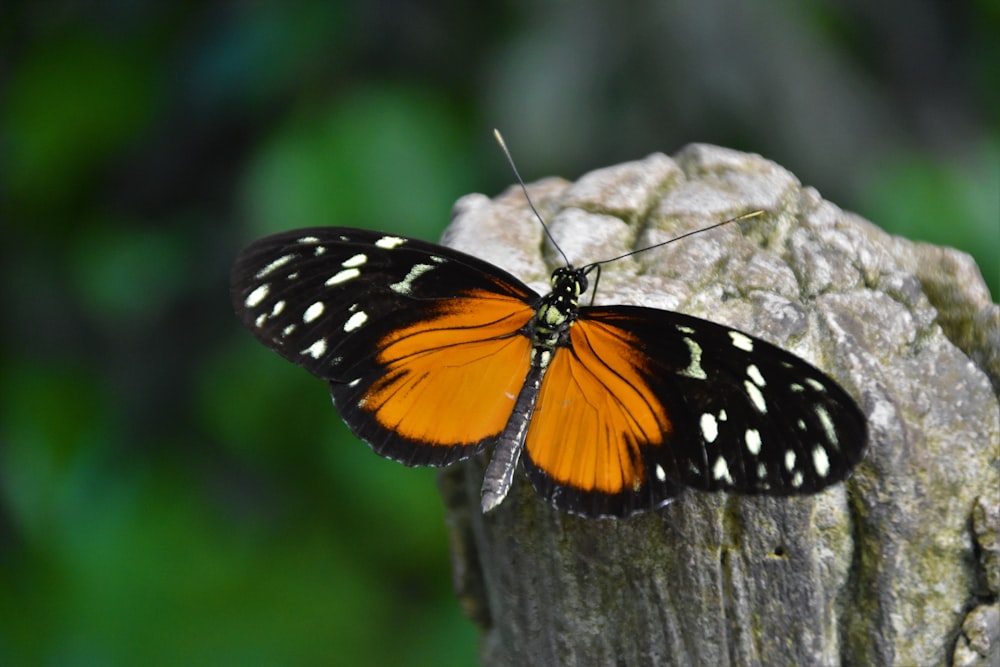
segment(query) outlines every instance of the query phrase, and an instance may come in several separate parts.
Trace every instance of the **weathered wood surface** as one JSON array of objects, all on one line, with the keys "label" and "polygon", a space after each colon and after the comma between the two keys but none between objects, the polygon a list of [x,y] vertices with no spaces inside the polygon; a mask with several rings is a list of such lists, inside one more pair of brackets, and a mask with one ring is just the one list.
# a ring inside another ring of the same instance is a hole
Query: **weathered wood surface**
[{"label": "weathered wood surface", "polygon": [[[870,452],[850,480],[813,497],[783,499],[688,493],[660,511],[625,520],[589,520],[561,514],[542,502],[521,475],[505,504],[485,518],[478,510],[482,460],[444,472],[440,481],[451,521],[456,590],[466,611],[482,628],[482,663],[487,666],[564,665],[996,665],[1000,649],[1000,405],[1000,314],[971,259],[960,252],[899,239],[824,200],[786,170],[758,156],[695,144],[672,158],[660,154],[590,173],[572,183],[554,178],[530,185],[531,196],[571,261],[581,264],[651,244],[756,208],[768,211],[763,218],[731,225],[605,267],[596,303],[631,303],[682,311],[743,329],[794,352],[825,370],[856,397],[870,421]],[[487,258],[543,289],[556,258],[517,189],[493,199],[473,194],[459,201],[444,243]]]}]

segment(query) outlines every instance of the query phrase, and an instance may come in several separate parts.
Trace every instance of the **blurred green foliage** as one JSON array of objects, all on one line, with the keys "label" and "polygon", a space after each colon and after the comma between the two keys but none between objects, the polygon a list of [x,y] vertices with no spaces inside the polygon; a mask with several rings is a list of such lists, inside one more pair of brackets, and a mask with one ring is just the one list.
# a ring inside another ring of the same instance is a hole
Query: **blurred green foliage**
[{"label": "blurred green foliage", "polygon": [[627,13],[607,3],[330,3],[315,0],[295,3],[6,3],[0,10],[0,295],[4,312],[0,358],[0,665],[466,665],[476,662],[476,634],[451,594],[446,531],[432,471],[407,469],[379,458],[351,437],[332,410],[323,385],[260,347],[236,324],[228,304],[227,269],[241,244],[268,232],[323,223],[373,227],[435,239],[444,227],[452,202],[467,191],[499,192],[512,179],[488,132],[500,126],[529,180],[556,172],[571,179],[589,169],[702,140],[762,153],[787,167],[832,200],[897,233],[973,252],[997,294],[1000,236],[1000,117],[996,87],[987,85],[998,64],[995,5],[913,4],[911,22],[862,4],[633,3]]}]

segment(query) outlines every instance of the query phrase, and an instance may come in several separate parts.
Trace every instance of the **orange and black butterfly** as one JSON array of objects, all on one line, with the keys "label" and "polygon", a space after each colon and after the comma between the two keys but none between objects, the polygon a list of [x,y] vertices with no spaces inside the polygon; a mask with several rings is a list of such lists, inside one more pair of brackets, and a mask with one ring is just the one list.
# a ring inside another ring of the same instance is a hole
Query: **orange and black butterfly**
[{"label": "orange and black butterfly", "polygon": [[867,441],[865,417],[850,396],[828,376],[792,354],[743,332],[676,312],[631,306],[582,306],[578,304],[599,264],[555,269],[549,294],[541,295],[499,267],[453,249],[403,236],[350,228],[322,227],[290,231],[261,239],[242,251],[231,273],[232,305],[247,328],[265,345],[329,383],[335,405],[351,430],[381,455],[409,465],[445,466],[493,447],[482,490],[482,510],[492,510],[506,497],[519,462],[539,494],[559,509],[585,516],[624,516],[665,505],[684,488],[775,495],[810,494],[846,478],[863,455]]}]

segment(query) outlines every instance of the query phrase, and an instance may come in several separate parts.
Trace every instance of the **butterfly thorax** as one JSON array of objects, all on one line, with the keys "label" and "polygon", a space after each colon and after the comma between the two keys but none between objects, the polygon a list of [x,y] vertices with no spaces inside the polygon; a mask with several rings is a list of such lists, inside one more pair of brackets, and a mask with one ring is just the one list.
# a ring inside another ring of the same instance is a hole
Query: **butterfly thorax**
[{"label": "butterfly thorax", "polygon": [[529,326],[529,334],[533,343],[532,362],[543,367],[547,366],[556,347],[567,345],[569,329],[578,316],[578,304],[580,295],[587,289],[587,280],[584,270],[570,267],[560,267],[555,270],[551,277],[552,291],[543,297]]}]

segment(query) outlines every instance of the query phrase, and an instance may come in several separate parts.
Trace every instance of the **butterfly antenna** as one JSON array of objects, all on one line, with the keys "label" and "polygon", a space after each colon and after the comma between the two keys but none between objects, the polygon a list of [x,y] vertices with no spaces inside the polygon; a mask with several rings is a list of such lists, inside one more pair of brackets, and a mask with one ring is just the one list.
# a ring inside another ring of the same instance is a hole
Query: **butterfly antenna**
[{"label": "butterfly antenna", "polygon": [[709,231],[732,223],[760,216],[766,212],[763,210],[755,210],[750,212],[731,218],[715,224],[688,232],[657,244],[634,250],[615,257],[592,263],[590,266],[594,267],[619,260],[633,255],[667,245],[696,234]]},{"label": "butterfly antenna", "polygon": [[540,223],[544,231],[546,236],[562,257],[565,264],[569,266],[569,260],[565,254],[556,242],[544,220],[535,207],[531,199],[524,182],[519,173],[509,150],[501,134],[498,129],[494,129],[494,136],[502,150],[522,190],[530,208]]}]

